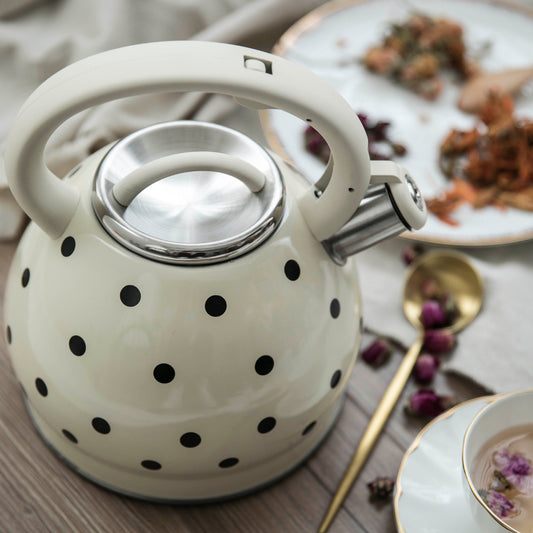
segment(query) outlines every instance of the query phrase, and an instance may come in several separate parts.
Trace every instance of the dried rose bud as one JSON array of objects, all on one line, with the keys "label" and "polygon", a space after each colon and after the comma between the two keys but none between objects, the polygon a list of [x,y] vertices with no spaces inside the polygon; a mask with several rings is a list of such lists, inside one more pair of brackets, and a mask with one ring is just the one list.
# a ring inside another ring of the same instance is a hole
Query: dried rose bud
[{"label": "dried rose bud", "polygon": [[411,395],[405,408],[407,413],[416,416],[433,418],[439,415],[457,403],[456,399],[450,396],[438,395],[433,391],[421,389]]},{"label": "dried rose bud", "polygon": [[422,303],[422,309],[420,318],[423,325],[425,329],[429,329],[442,327],[447,324],[447,316],[445,312],[442,308],[439,302],[432,300],[428,300]]},{"label": "dried rose bud", "polygon": [[409,265],[416,259],[424,252],[423,248],[418,245],[414,245],[408,247],[403,250],[402,257],[406,265]]},{"label": "dried rose bud", "polygon": [[507,517],[511,512],[514,508],[514,506],[502,493],[492,490],[478,490],[478,493],[488,506],[498,517],[503,518]]},{"label": "dried rose bud", "polygon": [[429,299],[438,300],[442,297],[443,293],[442,288],[438,281],[434,278],[425,278],[420,285],[420,290],[422,295],[425,299]]},{"label": "dried rose bud", "polygon": [[428,384],[432,382],[435,376],[436,372],[439,367],[441,362],[439,357],[435,355],[429,354],[422,354],[417,360],[414,367],[413,374],[414,378],[418,383],[423,384]]},{"label": "dried rose bud", "polygon": [[369,488],[371,498],[376,499],[384,500],[388,498],[393,492],[395,483],[393,479],[389,477],[378,477],[367,484],[368,490]]},{"label": "dried rose bud", "polygon": [[433,354],[441,354],[446,353],[452,350],[456,343],[456,339],[453,333],[437,330],[427,329],[424,334],[424,340],[422,348],[423,350]]},{"label": "dried rose bud", "polygon": [[379,366],[386,362],[389,358],[392,351],[390,344],[386,339],[380,338],[372,343],[362,351],[361,356],[364,361],[368,364],[375,367]]}]

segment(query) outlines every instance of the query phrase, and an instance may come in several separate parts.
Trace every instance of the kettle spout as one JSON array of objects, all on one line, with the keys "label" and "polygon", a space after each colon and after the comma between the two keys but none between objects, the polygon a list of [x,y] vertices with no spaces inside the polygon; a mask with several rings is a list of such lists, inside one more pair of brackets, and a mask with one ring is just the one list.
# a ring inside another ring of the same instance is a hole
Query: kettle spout
[{"label": "kettle spout", "polygon": [[334,235],[322,243],[326,249],[337,263],[343,264],[348,257],[384,240],[396,236],[406,230],[412,231],[422,228],[427,218],[427,210],[426,205],[418,187],[403,167],[391,161],[371,161],[371,173],[370,186],[365,196],[349,221]]}]

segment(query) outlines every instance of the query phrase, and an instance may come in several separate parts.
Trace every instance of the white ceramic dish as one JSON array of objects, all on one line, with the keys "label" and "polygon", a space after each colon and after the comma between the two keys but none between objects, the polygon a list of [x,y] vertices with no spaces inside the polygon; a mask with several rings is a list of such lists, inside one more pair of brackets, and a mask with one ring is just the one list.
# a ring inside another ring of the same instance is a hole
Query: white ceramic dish
[{"label": "white ceramic dish", "polygon": [[[368,114],[372,120],[391,120],[390,137],[407,145],[408,155],[398,159],[410,172],[427,198],[435,196],[449,185],[438,167],[438,147],[451,127],[466,129],[473,127],[475,117],[462,113],[456,105],[460,87],[450,79],[436,102],[429,102],[379,76],[371,74],[357,61],[371,45],[377,44],[391,21],[404,20],[410,12],[418,10],[431,15],[445,16],[463,25],[468,50],[479,50],[485,42],[492,44],[480,64],[488,71],[531,65],[531,36],[533,32],[533,10],[507,3],[470,0],[411,0],[404,2],[389,0],[342,0],[328,3],[307,15],[286,32],[274,49],[275,53],[309,68],[335,86],[356,111]],[[480,246],[503,244],[533,239],[533,213],[512,209],[500,210],[491,206],[477,211],[465,205],[452,216],[460,223],[457,227],[448,225],[431,216],[423,229],[408,237],[428,242],[453,245]],[[266,134],[273,148],[290,160],[314,181],[323,171],[323,164],[305,150],[303,140],[304,123],[282,111],[271,110],[261,113]],[[524,96],[517,100],[516,115],[533,117],[533,96]]]},{"label": "white ceramic dish", "polygon": [[482,529],[474,520],[462,479],[462,450],[464,434],[476,414],[496,397],[482,397],[463,403],[451,409],[427,425],[420,433],[407,451],[402,461],[397,478],[394,505],[396,524],[399,533],[484,533]]}]

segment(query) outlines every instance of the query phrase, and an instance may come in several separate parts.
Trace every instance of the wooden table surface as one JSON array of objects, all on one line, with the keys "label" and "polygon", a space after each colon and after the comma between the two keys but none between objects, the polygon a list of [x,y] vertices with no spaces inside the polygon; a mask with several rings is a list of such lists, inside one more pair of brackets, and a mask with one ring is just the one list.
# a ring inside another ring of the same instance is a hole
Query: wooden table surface
[{"label": "wooden table surface", "polygon": [[[0,533],[69,532],[156,533],[304,533],[317,531],[320,521],[341,478],[363,430],[379,401],[401,358],[401,351],[396,352],[386,365],[376,370],[358,360],[351,376],[343,410],[338,422],[321,448],[301,467],[274,485],[246,497],[218,504],[175,506],[150,503],[129,498],[104,490],[81,477],[60,461],[48,448],[37,434],[25,410],[20,389],[7,353],[5,338],[1,335],[0,349]],[[377,476],[396,476],[402,456],[425,422],[404,415],[402,403],[416,385],[410,383],[370,458],[331,528],[331,533],[391,533],[396,532],[392,500],[379,505],[369,501],[366,483]],[[484,392],[471,384],[439,375],[434,387],[440,392],[452,390],[461,401],[480,395]],[[2,309],[7,271],[17,243],[0,243],[0,302]],[[2,332],[5,327],[1,311]],[[365,337],[363,345],[371,339]]]}]

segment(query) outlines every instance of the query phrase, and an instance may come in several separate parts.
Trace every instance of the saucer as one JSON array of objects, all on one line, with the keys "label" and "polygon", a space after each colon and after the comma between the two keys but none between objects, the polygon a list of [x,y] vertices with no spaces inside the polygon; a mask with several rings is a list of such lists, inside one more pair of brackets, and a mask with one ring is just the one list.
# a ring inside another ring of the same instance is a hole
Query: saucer
[{"label": "saucer", "polygon": [[484,533],[479,525],[474,521],[462,479],[462,449],[464,434],[475,415],[486,405],[494,400],[497,396],[487,396],[462,403],[447,411],[425,426],[404,455],[397,477],[394,501],[394,509],[398,533]]}]

